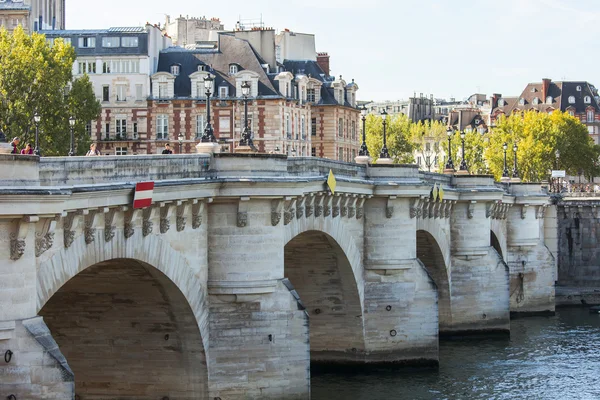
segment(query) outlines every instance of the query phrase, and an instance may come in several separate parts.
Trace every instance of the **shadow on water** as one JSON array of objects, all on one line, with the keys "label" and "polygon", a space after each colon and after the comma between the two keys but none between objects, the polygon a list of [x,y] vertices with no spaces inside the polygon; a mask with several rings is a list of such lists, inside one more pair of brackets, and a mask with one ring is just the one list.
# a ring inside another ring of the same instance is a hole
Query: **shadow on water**
[{"label": "shadow on water", "polygon": [[523,318],[511,321],[511,335],[488,338],[467,337],[440,340],[440,368],[375,368],[331,371],[314,368],[311,380],[313,400],[340,399],[372,400],[407,399],[423,400],[436,399],[507,399],[578,399],[585,400],[600,399],[600,385],[596,382],[600,376],[600,314],[589,314],[587,309],[570,309],[558,310],[555,316]]}]

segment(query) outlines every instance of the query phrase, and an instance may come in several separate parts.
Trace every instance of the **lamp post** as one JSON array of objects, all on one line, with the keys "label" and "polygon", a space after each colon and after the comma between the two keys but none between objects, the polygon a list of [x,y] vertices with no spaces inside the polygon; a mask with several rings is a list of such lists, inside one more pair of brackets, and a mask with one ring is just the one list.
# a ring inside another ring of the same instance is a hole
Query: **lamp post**
[{"label": "lamp post", "polygon": [[507,179],[509,178],[509,174],[507,166],[507,152],[508,146],[506,142],[503,144],[504,160],[503,171],[502,178]]},{"label": "lamp post", "polygon": [[74,127],[76,121],[74,117],[70,117],[69,119],[70,131],[70,147],[69,156],[74,156],[75,154],[74,132]]},{"label": "lamp post", "polygon": [[34,116],[35,128],[35,145],[34,154],[38,156],[42,155],[41,154],[39,147],[39,124],[41,120],[41,119],[40,115],[36,112]]},{"label": "lamp post", "polygon": [[362,120],[362,142],[361,147],[359,151],[359,156],[365,156],[369,157],[370,156],[368,148],[366,144],[366,119],[367,109],[365,105],[364,105],[359,109],[361,110]]},{"label": "lamp post", "polygon": [[201,142],[205,143],[212,142],[216,142],[214,135],[213,129],[210,121],[210,100],[211,92],[213,87],[214,79],[209,74],[204,78],[204,82],[206,93],[206,102],[207,106],[206,108],[207,116],[206,121],[207,121],[205,129],[203,134],[201,138]]},{"label": "lamp post", "polygon": [[454,166],[452,158],[451,145],[452,135],[453,137],[454,132],[452,128],[448,128],[447,132],[448,142],[448,157],[447,162],[445,168],[445,170],[450,171],[454,171]]},{"label": "lamp post", "polygon": [[242,93],[244,100],[244,127],[240,142],[239,143],[240,146],[253,146],[253,144],[251,136],[251,132],[248,125],[248,96],[250,95],[251,87],[250,83],[248,81],[244,81],[241,86]]},{"label": "lamp post", "polygon": [[389,159],[390,157],[387,147],[386,134],[386,123],[387,125],[386,119],[388,114],[387,113],[385,109],[381,114],[383,121],[383,146],[381,150],[380,156],[379,158]]},{"label": "lamp post", "polygon": [[460,171],[467,172],[468,168],[466,160],[465,149],[465,139],[466,135],[465,131],[461,131],[460,133],[462,150],[462,159],[459,168]]},{"label": "lamp post", "polygon": [[178,136],[179,148],[179,154],[182,154],[183,152],[183,147],[184,135],[180,132]]},{"label": "lamp post", "polygon": [[513,146],[514,163],[513,167],[512,178],[518,179],[519,177],[517,163],[517,153],[518,147],[516,143]]}]

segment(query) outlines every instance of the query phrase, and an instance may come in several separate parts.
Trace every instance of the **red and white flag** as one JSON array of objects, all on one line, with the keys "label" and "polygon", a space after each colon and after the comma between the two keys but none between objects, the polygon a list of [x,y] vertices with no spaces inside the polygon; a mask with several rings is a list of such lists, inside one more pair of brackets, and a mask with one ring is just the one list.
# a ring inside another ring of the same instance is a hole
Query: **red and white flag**
[{"label": "red and white flag", "polygon": [[154,182],[140,182],[136,184],[134,196],[133,208],[136,209],[148,207],[152,204],[152,198],[153,194]]}]

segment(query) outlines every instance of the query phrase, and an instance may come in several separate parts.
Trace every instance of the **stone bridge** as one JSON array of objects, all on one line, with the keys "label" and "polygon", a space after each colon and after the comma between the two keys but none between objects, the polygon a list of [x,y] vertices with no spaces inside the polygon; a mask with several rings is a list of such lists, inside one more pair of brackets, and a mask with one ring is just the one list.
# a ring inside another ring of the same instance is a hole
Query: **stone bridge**
[{"label": "stone bridge", "polygon": [[[368,166],[311,158],[289,158],[278,155],[194,155],[46,158],[0,155],[0,397],[14,394],[17,399],[173,399],[307,399],[310,395],[310,363],[349,364],[437,364],[439,336],[510,330],[510,312],[554,312],[554,291],[556,235],[547,233],[557,223],[548,196],[535,184],[500,185],[487,176],[422,174],[414,165]],[[155,181],[152,207],[132,210],[135,182]],[[331,169],[338,183],[333,194],[324,183]],[[444,189],[443,199],[431,196],[435,184]]]}]

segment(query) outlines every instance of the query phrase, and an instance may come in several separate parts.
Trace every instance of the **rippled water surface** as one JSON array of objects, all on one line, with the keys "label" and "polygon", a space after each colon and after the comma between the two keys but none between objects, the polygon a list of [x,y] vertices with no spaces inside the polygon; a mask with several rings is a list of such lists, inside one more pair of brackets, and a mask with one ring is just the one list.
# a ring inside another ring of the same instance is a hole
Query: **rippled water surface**
[{"label": "rippled water surface", "polygon": [[430,370],[381,370],[362,373],[332,373],[312,374],[312,400],[341,399],[373,400],[408,399],[578,399],[600,399],[600,314],[590,314],[587,309],[560,309],[554,317],[535,317],[511,320],[511,338],[444,340],[440,342],[440,368]]}]

